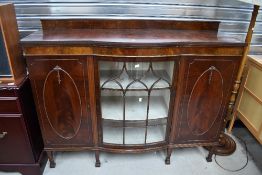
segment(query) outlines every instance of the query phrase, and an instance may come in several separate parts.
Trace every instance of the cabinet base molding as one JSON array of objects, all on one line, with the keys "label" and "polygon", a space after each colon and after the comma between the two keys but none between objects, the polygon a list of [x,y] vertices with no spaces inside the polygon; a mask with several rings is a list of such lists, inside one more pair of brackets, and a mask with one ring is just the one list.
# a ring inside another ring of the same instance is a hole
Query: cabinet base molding
[{"label": "cabinet base molding", "polygon": [[43,151],[37,163],[31,164],[0,164],[0,171],[9,172],[18,172],[22,174],[23,175],[42,175],[46,165],[48,159],[46,153]]},{"label": "cabinet base molding", "polygon": [[215,153],[215,155],[226,156],[230,155],[235,152],[236,148],[236,144],[234,140],[229,136],[227,134],[223,133],[224,134],[221,134],[219,141],[219,145],[217,146],[209,146],[203,147],[209,151],[209,153],[206,159],[208,163],[209,162],[212,162],[212,157]]}]

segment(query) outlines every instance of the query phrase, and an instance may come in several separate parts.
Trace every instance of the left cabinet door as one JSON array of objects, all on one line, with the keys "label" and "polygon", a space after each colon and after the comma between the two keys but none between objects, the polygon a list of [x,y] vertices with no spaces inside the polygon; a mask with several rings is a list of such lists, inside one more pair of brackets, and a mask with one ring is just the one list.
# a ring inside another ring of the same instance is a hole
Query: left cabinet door
[{"label": "left cabinet door", "polygon": [[92,146],[92,129],[91,118],[89,108],[89,102],[87,70],[86,69],[87,62],[86,58],[72,57],[62,56],[64,57],[28,57],[27,61],[29,69],[29,73],[33,89],[43,136],[46,146]]}]

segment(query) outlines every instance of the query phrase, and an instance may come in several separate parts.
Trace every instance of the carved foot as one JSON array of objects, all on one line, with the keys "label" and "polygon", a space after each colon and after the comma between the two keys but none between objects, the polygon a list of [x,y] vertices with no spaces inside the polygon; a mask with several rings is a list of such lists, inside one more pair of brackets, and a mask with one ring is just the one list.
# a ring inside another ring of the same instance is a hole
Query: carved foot
[{"label": "carved foot", "polygon": [[100,167],[101,165],[101,163],[99,157],[99,151],[95,151],[95,156],[96,160],[95,167]]},{"label": "carved foot", "polygon": [[212,160],[213,152],[211,151],[209,151],[209,153],[207,157],[206,158],[207,163],[208,162],[212,162]]},{"label": "carved foot", "polygon": [[96,167],[100,167],[101,165],[100,161],[96,161],[95,166]]},{"label": "carved foot", "polygon": [[170,165],[170,158],[172,153],[172,149],[171,148],[167,148],[167,155],[165,161],[165,163],[166,165]]},{"label": "carved foot", "polygon": [[166,165],[170,165],[170,157],[166,157],[165,162]]},{"label": "carved foot", "polygon": [[47,151],[46,150],[47,154],[50,164],[50,168],[55,168],[56,166],[56,164],[54,160],[54,152],[52,151]]},{"label": "carved foot", "polygon": [[50,168],[55,168],[56,166],[56,165],[55,161],[50,161]]}]

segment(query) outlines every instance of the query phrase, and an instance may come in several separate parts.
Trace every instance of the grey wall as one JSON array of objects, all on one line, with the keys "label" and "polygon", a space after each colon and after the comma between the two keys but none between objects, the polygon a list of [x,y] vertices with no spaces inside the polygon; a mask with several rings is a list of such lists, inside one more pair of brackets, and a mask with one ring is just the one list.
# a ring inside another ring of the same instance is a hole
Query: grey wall
[{"label": "grey wall", "polygon": [[[28,0],[0,0],[0,2],[11,2],[15,3],[16,10],[19,28],[20,31],[23,36],[33,31],[40,29],[40,18],[160,18],[184,20],[217,20],[222,21],[219,32],[220,35],[228,35],[238,37],[244,41],[252,11],[253,6],[236,0],[34,0],[36,1]],[[251,54],[262,54],[262,19],[261,10],[260,10],[253,37],[251,50]]]}]

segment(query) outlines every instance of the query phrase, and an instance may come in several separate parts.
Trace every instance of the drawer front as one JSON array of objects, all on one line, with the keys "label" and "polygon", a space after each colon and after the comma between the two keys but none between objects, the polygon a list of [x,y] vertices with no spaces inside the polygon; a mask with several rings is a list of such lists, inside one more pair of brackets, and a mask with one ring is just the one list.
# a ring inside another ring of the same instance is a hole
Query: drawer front
[{"label": "drawer front", "polygon": [[14,88],[8,89],[8,87],[6,87],[0,86],[0,97],[16,97],[17,96],[16,91],[18,91]]},{"label": "drawer front", "polygon": [[17,97],[0,97],[0,114],[16,114],[21,113],[19,109],[19,105],[18,107],[19,102]]},{"label": "drawer front", "polygon": [[31,147],[29,141],[27,137],[26,130],[24,125],[23,118],[19,115],[0,115],[0,164],[11,164],[30,163],[34,163],[33,152],[32,154]]}]

